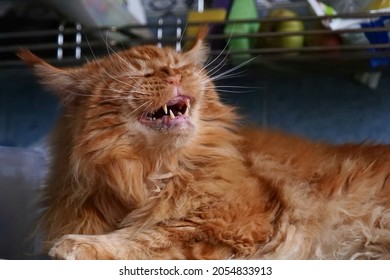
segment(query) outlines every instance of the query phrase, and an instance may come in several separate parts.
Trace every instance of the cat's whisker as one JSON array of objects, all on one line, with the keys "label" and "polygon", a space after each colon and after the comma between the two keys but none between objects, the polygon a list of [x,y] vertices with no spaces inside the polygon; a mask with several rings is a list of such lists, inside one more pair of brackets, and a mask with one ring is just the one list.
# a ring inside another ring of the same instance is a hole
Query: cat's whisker
[{"label": "cat's whisker", "polygon": [[201,84],[204,86],[208,84],[210,82],[209,77],[207,73],[208,72],[204,72],[200,75],[197,75],[197,78],[199,78]]},{"label": "cat's whisker", "polygon": [[[101,97],[111,97],[109,98],[115,97],[119,97],[124,99],[128,99],[127,88],[126,91],[114,88],[112,86],[108,85],[107,84],[108,88],[95,87],[98,89],[98,90],[103,92],[108,91],[108,93],[106,94],[101,94],[103,93],[98,94],[94,94],[94,96]],[[113,96],[113,95],[112,93],[117,93],[121,95],[117,96],[119,95]]]},{"label": "cat's whisker", "polygon": [[[104,100],[108,101],[117,100],[123,101],[138,100],[144,100],[144,98],[136,96],[133,94],[129,94],[131,95],[118,96],[104,95],[99,96],[101,97],[106,97],[104,98],[110,97],[112,97]],[[143,92],[138,91],[133,91],[130,93],[138,93],[142,94]],[[99,95],[96,95],[94,96],[98,96]],[[122,94],[124,93],[122,92],[121,92]]]},{"label": "cat's whisker", "polygon": [[[206,69],[211,65],[218,60],[220,56],[224,53],[230,43],[232,37],[232,33],[231,33],[224,47],[218,55],[210,62],[205,64],[204,69]],[[227,52],[226,52],[224,57],[218,64],[218,65],[207,71],[209,73],[210,77],[216,68],[217,70],[215,71],[217,71],[222,68],[225,64],[230,53],[229,51]],[[219,65],[222,63],[222,66]]]},{"label": "cat's whisker", "polygon": [[203,67],[206,68],[217,60],[218,60],[218,59],[225,51],[229,45],[233,34],[233,32],[232,32],[229,37],[224,47],[221,51],[211,62],[207,63],[205,63],[207,64]]},{"label": "cat's whisker", "polygon": [[[96,56],[92,50],[92,48],[88,39],[87,37],[86,39],[88,44],[91,50],[91,52],[94,58],[94,60],[100,68],[103,71],[99,73],[103,81],[108,85],[106,80],[104,76],[103,77],[103,73],[107,75],[110,78],[118,82],[119,83],[123,84],[126,86],[132,86],[132,85],[125,82],[115,77],[109,73],[108,72],[101,64],[99,60]],[[116,65],[113,60],[112,62]],[[106,44],[107,47],[107,42],[105,42]],[[112,60],[112,58],[110,59]]]},{"label": "cat's whisker", "polygon": [[132,111],[137,111],[141,109],[147,110],[151,105],[152,107],[153,102],[152,100],[148,100],[146,101],[142,99],[140,99],[144,102],[142,103],[135,109]]},{"label": "cat's whisker", "polygon": [[[104,73],[112,79],[118,82],[119,83],[124,85],[128,87],[132,87],[134,85],[125,82],[110,74],[106,73]],[[103,78],[106,83],[107,81]]]},{"label": "cat's whisker", "polygon": [[[228,70],[213,77],[214,74],[216,73],[226,65],[226,62],[230,52],[227,52],[225,56],[219,63],[219,64],[212,69],[208,71],[208,74],[213,81],[218,80],[218,78],[225,75],[235,71],[240,68],[246,65],[252,61],[253,60],[257,58],[258,57],[254,57],[245,61],[234,67]],[[229,38],[228,42],[225,46],[223,50],[221,51],[217,57],[218,57],[224,52],[230,41],[232,37],[232,33]]]},{"label": "cat's whisker", "polygon": [[[98,58],[97,58],[93,49],[88,38],[84,32],[84,36],[88,45],[95,62],[97,63],[101,70],[110,77],[112,77],[111,76],[100,63]],[[101,76],[103,81],[108,85],[109,85],[105,79],[105,76],[104,78],[101,72],[100,75]],[[122,83],[123,83],[123,81],[117,80],[118,81]]]},{"label": "cat's whisker", "polygon": [[[101,64],[99,60],[96,56],[86,34],[84,34],[85,37],[90,50],[95,62],[96,62],[102,71],[109,77],[122,84],[130,88],[134,87],[131,84],[123,82],[123,81],[116,78],[107,72],[103,66]],[[104,76],[100,72],[102,79],[105,83],[107,85],[113,90],[114,90],[111,85],[107,82]],[[114,50],[109,46],[107,42],[107,38],[106,37],[105,43],[107,48],[111,49],[114,53]],[[125,60],[116,53],[115,53],[123,62],[127,63],[126,60]],[[136,77],[131,77],[131,78],[134,82],[134,78],[138,78]],[[111,56],[111,61],[114,62],[112,58]]]},{"label": "cat's whisker", "polygon": [[108,97],[114,97],[112,98],[110,100],[118,99],[116,100],[128,100],[128,97],[117,96],[115,97],[112,96],[112,95],[95,94],[97,93],[92,94],[76,92],[69,90],[65,90],[67,93],[72,95],[84,97],[90,97],[92,96],[97,97],[101,97],[106,98]]},{"label": "cat's whisker", "polygon": [[[226,62],[230,54],[230,51],[225,52],[230,43],[233,33],[232,31],[224,47],[219,53],[217,56],[215,56],[210,62],[211,57],[209,58],[205,64],[205,65],[198,73],[198,74],[203,70],[205,70],[206,73],[203,75],[208,78],[208,77],[213,75],[216,73],[226,65]],[[217,65],[210,69],[206,69],[220,58],[222,54],[225,54],[222,60],[219,61]]]},{"label": "cat's whisker", "polygon": [[250,90],[242,91],[226,90],[218,90],[218,92],[224,93],[228,93],[243,94],[248,93],[252,93],[254,92]]},{"label": "cat's whisker", "polygon": [[[225,86],[221,85],[223,86],[205,87],[206,90],[216,90],[219,92],[238,93],[253,93],[254,91],[259,89],[259,87],[240,86]],[[236,90],[229,90],[231,89],[238,89]]]},{"label": "cat's whisker", "polygon": [[209,70],[207,70],[207,76],[211,77],[212,76],[217,73],[226,65],[228,56],[227,54],[216,66]]},{"label": "cat's whisker", "polygon": [[188,22],[186,22],[186,23],[182,31],[182,32],[179,42],[180,48],[182,45],[182,41],[186,32],[188,26]]},{"label": "cat's whisker", "polygon": [[253,90],[257,90],[259,88],[255,87],[237,87],[231,86],[233,87],[226,86],[227,87],[223,86],[219,87],[205,87],[206,90],[212,90],[214,89],[218,91],[225,90],[232,90],[236,89],[235,93],[236,92],[253,92]]},{"label": "cat's whisker", "polygon": [[[131,93],[138,93],[142,94],[145,93],[141,91],[137,91],[133,89],[128,94],[122,90],[116,89],[109,86],[109,90],[114,92],[122,94],[122,96],[114,96],[111,94],[102,94],[94,93],[93,96],[95,97],[110,98],[105,100],[107,101],[116,100],[123,100],[125,101],[131,99],[143,99],[142,97],[134,96],[136,95],[131,95]],[[88,97],[92,95],[90,94],[86,94],[73,92],[69,91],[69,93],[71,93],[75,95]],[[106,88],[102,88],[96,87],[96,89],[100,91],[104,91],[108,89]]]},{"label": "cat's whisker", "polygon": [[[122,93],[124,91],[115,88],[107,81],[105,76],[102,75],[104,74],[108,76],[108,77],[121,84],[127,87],[127,90],[131,90],[132,92],[137,93],[143,94],[143,92],[135,91],[134,90],[135,86],[120,79],[122,77],[120,76],[117,77],[112,75],[101,65],[99,58],[97,58],[87,37],[85,35],[87,43],[90,49],[95,62],[99,66],[102,71],[100,74],[102,78],[102,81],[109,87],[111,91],[118,93]],[[111,61],[115,64],[115,62],[112,57],[110,53],[110,51],[123,62],[131,69],[131,65],[117,53],[109,46],[107,37],[108,31],[106,34],[106,40],[102,39],[105,41],[106,45]],[[127,72],[126,72],[122,75],[134,81],[138,78],[142,78],[143,77],[139,77],[129,76]],[[71,93],[74,94],[88,96],[88,94],[75,93]],[[123,100],[127,100],[128,98],[123,96]],[[111,97],[111,95],[107,94],[107,97]],[[106,95],[100,95],[101,97],[105,97]]]},{"label": "cat's whisker", "polygon": [[[108,29],[106,32],[106,36],[105,40],[103,39],[104,43],[105,42],[107,53],[108,53],[111,60],[115,65],[115,62],[113,58],[112,59],[112,54],[113,54],[123,62],[128,68],[128,69],[132,69],[133,67],[130,62],[121,57],[109,44],[108,39],[108,31],[109,33]],[[116,66],[118,66],[117,64]],[[126,68],[125,70],[127,70]]]},{"label": "cat's whisker", "polygon": [[226,114],[230,114],[231,112],[232,111],[228,110],[224,112],[223,113],[216,116],[214,116],[210,118],[201,118],[202,121],[206,121],[206,122],[210,121],[214,121],[219,119],[226,115]]},{"label": "cat's whisker", "polygon": [[[93,57],[94,61],[98,60],[97,59],[97,58],[93,49],[87,35],[83,29],[83,33],[88,46],[91,53]],[[87,61],[90,62],[88,58],[87,57]]]},{"label": "cat's whisker", "polygon": [[[228,57],[229,54],[226,54],[223,59],[219,61],[219,63],[212,68],[211,69],[207,69],[206,66],[201,69],[197,74],[198,75],[204,70],[205,70],[201,76],[201,78],[207,79],[220,71],[226,64]],[[220,55],[222,53],[221,51]]]},{"label": "cat's whisker", "polygon": [[231,73],[241,68],[250,63],[254,60],[258,58],[258,56],[254,57],[253,57],[241,63],[226,71],[215,76],[210,78],[213,82],[221,77],[226,77],[226,75]]},{"label": "cat's whisker", "polygon": [[247,70],[243,70],[243,71],[238,72],[227,75],[219,76],[221,77],[210,79],[213,81],[218,81],[227,79],[240,77],[247,72],[245,71]]},{"label": "cat's whisker", "polygon": [[216,88],[236,88],[251,89],[258,89],[259,87],[242,86],[237,86],[223,85],[217,85],[213,87]]},{"label": "cat's whisker", "polygon": [[151,101],[147,102],[146,102],[142,104],[135,109],[127,115],[129,116],[133,116],[141,111],[141,110],[146,112],[152,105],[152,102]]}]

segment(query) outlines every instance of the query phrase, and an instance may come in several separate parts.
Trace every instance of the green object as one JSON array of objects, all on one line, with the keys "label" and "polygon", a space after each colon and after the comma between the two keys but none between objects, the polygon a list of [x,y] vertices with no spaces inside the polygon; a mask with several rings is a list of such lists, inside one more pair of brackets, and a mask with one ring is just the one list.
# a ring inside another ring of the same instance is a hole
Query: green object
[{"label": "green object", "polygon": [[[255,1],[253,0],[234,0],[231,7],[228,17],[228,20],[258,19],[258,16]],[[234,63],[239,62],[250,59],[251,55],[247,52],[245,54],[245,50],[255,47],[256,43],[256,39],[252,39],[247,37],[240,38],[234,38],[230,39],[229,45],[229,49],[233,51],[244,51],[242,54],[232,56],[233,61]],[[258,32],[260,24],[257,21],[252,23],[235,23],[227,24],[224,30],[224,34],[229,36],[233,36],[236,34],[245,34],[254,33]]]},{"label": "green object", "polygon": [[324,9],[325,16],[326,15],[336,15],[336,11],[330,6],[323,3],[322,2]]}]

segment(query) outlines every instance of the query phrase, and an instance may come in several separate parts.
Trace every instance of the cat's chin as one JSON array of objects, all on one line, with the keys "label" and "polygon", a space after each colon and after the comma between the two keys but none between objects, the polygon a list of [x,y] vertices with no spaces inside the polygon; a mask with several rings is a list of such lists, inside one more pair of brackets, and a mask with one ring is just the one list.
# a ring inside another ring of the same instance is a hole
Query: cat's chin
[{"label": "cat's chin", "polygon": [[151,129],[165,133],[180,133],[178,134],[186,133],[194,128],[194,126],[189,116],[185,116],[181,115],[183,116],[177,116],[173,118],[169,116],[164,116],[158,119],[152,120],[154,119],[149,119],[141,118],[140,121],[141,123]]},{"label": "cat's chin", "polygon": [[143,135],[146,136],[146,145],[148,149],[153,148],[154,151],[159,150],[165,153],[170,150],[172,151],[183,147],[187,145],[193,138],[196,131],[196,127],[189,116],[178,116],[173,119],[167,116],[154,120],[144,119],[140,119],[139,122],[142,128],[141,129]]}]

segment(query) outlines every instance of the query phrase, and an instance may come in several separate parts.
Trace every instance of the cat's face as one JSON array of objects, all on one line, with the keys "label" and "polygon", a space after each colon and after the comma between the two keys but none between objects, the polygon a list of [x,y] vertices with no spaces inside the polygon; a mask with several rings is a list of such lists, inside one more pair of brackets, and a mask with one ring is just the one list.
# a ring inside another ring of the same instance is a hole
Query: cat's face
[{"label": "cat's face", "polygon": [[34,66],[43,83],[57,93],[63,101],[65,107],[71,108],[78,120],[77,134],[81,135],[89,132],[97,136],[102,131],[111,128],[121,135],[125,134],[151,147],[159,146],[181,146],[191,140],[196,133],[202,105],[207,86],[210,82],[203,68],[205,53],[199,41],[193,48],[187,52],[179,53],[170,48],[160,48],[153,46],[136,47],[122,52],[111,54],[104,58],[89,63],[79,68],[59,69],[49,65],[38,58],[27,52],[21,54],[22,58]]},{"label": "cat's face", "polygon": [[[125,56],[117,58],[116,63],[122,64],[119,72],[111,74],[103,73],[113,77],[116,82],[120,84],[121,90],[117,94],[121,95],[128,106],[124,109],[128,114],[129,118],[139,132],[144,134],[148,133],[149,137],[156,136],[168,137],[171,135],[179,136],[180,135],[185,136],[193,133],[197,123],[199,107],[202,101],[206,85],[208,81],[204,72],[200,66],[185,54],[177,53],[171,49],[162,49],[155,47],[149,46],[143,47],[135,48],[127,52]],[[130,68],[128,74],[125,74],[126,68]]]}]

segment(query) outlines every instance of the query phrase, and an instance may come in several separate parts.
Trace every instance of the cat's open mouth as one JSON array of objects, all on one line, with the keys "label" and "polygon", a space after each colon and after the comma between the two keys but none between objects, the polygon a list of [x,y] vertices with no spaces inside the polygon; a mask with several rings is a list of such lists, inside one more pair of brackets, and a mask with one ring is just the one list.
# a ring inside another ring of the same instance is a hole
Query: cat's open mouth
[{"label": "cat's open mouth", "polygon": [[175,125],[183,123],[187,123],[190,116],[191,102],[192,98],[184,95],[180,95],[170,100],[168,103],[167,103],[157,110],[150,112],[146,112],[141,116],[140,121],[146,125],[157,128],[170,128]]}]

